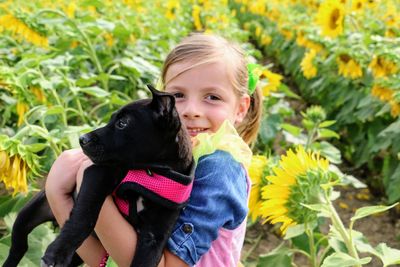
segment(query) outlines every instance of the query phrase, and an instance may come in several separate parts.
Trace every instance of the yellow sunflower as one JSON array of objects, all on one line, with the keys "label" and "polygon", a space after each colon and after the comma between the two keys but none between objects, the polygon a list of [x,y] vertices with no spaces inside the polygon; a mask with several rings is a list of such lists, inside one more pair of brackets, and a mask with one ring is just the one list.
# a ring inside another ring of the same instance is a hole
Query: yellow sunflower
[{"label": "yellow sunflower", "polygon": [[364,7],[365,1],[366,0],[353,0],[352,3],[352,11],[359,12],[357,11],[362,11]]},{"label": "yellow sunflower", "polygon": [[347,54],[343,54],[336,58],[338,59],[337,60],[338,68],[339,68],[338,72],[345,77],[351,78],[354,79],[362,77],[363,74],[361,66],[352,58],[348,55]]},{"label": "yellow sunflower", "polygon": [[203,29],[203,26],[201,20],[201,9],[199,5],[194,5],[192,11],[192,16],[195,29],[196,30],[198,31]]},{"label": "yellow sunflower", "polygon": [[260,197],[261,195],[260,191],[264,177],[264,170],[267,165],[268,160],[265,156],[257,155],[252,157],[249,169],[249,176],[252,182],[252,185],[250,194],[249,205],[248,203],[249,209],[249,215],[254,222],[260,215],[261,199]]},{"label": "yellow sunflower", "polygon": [[27,186],[27,175],[28,167],[25,161],[20,157],[16,155],[10,157],[6,151],[0,151],[0,181],[4,183],[6,189],[13,190],[13,193],[21,192],[26,193],[28,189]]},{"label": "yellow sunflower", "polygon": [[400,104],[397,102],[393,100],[392,99],[389,103],[391,107],[391,115],[394,117],[396,117],[400,115]]},{"label": "yellow sunflower", "polygon": [[317,15],[316,20],[317,18],[317,23],[322,29],[322,35],[334,38],[342,34],[344,30],[344,26],[345,10],[343,4],[341,4],[339,0],[327,0],[320,5]]},{"label": "yellow sunflower", "polygon": [[29,106],[25,103],[20,101],[18,101],[16,105],[16,109],[18,117],[18,121],[17,124],[18,126],[22,125],[23,121],[24,121],[24,117],[25,113],[29,110]]},{"label": "yellow sunflower", "polygon": [[266,96],[270,95],[270,93],[276,91],[281,84],[281,80],[283,79],[283,76],[272,72],[268,70],[264,70],[261,75],[262,77],[266,77],[268,81],[266,85],[262,87],[263,95]]},{"label": "yellow sunflower", "polygon": [[383,87],[378,85],[374,85],[371,92],[372,95],[378,98],[382,101],[388,102],[388,101],[392,100],[394,92],[393,94],[393,91],[391,89]]},{"label": "yellow sunflower", "polygon": [[177,12],[180,7],[180,5],[179,1],[175,0],[169,0],[167,3],[167,8],[166,17],[171,20],[174,20],[176,17]]},{"label": "yellow sunflower", "polygon": [[316,50],[312,49],[305,54],[305,55],[301,62],[301,69],[303,73],[304,77],[305,77],[308,79],[310,79],[316,76],[317,74],[317,69],[314,64],[314,60],[316,56]]},{"label": "yellow sunflower", "polygon": [[22,21],[11,14],[7,14],[0,17],[0,33],[6,31],[11,32],[12,36],[16,39],[21,41],[22,39],[35,45],[41,47],[48,48],[48,39],[29,27],[29,26]]},{"label": "yellow sunflower", "polygon": [[328,171],[329,161],[320,157],[319,154],[308,152],[300,145],[295,151],[289,150],[286,156],[281,157],[278,167],[272,168],[275,175],[267,176],[267,180],[271,183],[262,188],[262,197],[264,200],[261,206],[261,216],[265,219],[264,223],[269,222],[273,224],[278,223],[282,223],[280,229],[284,235],[288,227],[301,223],[305,223],[311,219],[316,219],[316,213],[301,206],[301,204],[316,204],[319,200],[320,185],[330,182],[330,172]]},{"label": "yellow sunflower", "polygon": [[399,70],[398,69],[395,63],[381,56],[375,56],[369,65],[369,66],[375,78],[384,77],[395,73]]}]

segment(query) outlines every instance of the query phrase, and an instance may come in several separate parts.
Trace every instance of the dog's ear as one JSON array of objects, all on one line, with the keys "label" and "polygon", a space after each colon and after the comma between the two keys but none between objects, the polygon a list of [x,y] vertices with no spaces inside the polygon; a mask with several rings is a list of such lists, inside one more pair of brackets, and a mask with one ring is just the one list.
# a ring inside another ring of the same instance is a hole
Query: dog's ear
[{"label": "dog's ear", "polygon": [[175,108],[175,98],[172,94],[161,92],[157,90],[151,85],[147,85],[152,94],[152,100],[150,105],[156,112],[160,116],[160,120],[161,124],[164,121],[169,126],[171,126],[177,130],[180,128],[180,124],[179,117]]}]

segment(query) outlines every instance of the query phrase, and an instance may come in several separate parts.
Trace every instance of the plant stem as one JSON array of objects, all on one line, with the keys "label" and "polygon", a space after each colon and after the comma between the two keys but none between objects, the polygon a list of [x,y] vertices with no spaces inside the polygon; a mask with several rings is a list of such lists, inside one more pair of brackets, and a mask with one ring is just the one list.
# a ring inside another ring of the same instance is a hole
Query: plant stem
[{"label": "plant stem", "polygon": [[97,56],[97,54],[91,41],[84,31],[81,30],[76,23],[76,22],[67,16],[62,12],[56,10],[48,9],[43,9],[36,13],[36,16],[38,16],[42,13],[52,13],[60,16],[70,22],[74,29],[82,36],[84,43],[85,43],[88,50],[89,55],[93,62],[96,68],[99,73],[101,82],[102,82],[103,87],[106,91],[110,90],[108,88],[108,76],[104,76],[105,73],[99,60]]},{"label": "plant stem", "polygon": [[318,127],[318,125],[317,125],[313,127],[307,138],[306,145],[305,144],[305,149],[308,150],[314,139],[314,135],[316,134]]},{"label": "plant stem", "polygon": [[310,256],[311,266],[313,267],[317,267],[316,249],[314,239],[313,230],[309,228],[309,224],[306,223],[305,225],[306,229],[306,231],[305,231],[308,237],[309,241],[310,252]]},{"label": "plant stem", "polygon": [[[352,237],[351,235],[346,229],[337,212],[329,198],[326,191],[325,192],[325,198],[327,202],[328,207],[331,213],[332,217],[331,217],[333,225],[340,234],[341,235],[350,255],[357,260],[359,260],[359,257],[356,249],[352,241]],[[356,267],[361,267],[361,265],[357,263]]]},{"label": "plant stem", "polygon": [[262,233],[261,233],[256,240],[254,244],[248,251],[244,256],[242,260],[245,261],[258,246],[264,234]]}]

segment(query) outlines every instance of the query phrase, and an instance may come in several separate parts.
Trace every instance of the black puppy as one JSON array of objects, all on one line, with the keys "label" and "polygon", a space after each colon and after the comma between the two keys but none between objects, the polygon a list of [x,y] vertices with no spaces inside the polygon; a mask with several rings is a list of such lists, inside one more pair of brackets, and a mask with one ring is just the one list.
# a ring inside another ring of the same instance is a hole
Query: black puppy
[{"label": "black puppy", "polygon": [[[172,95],[160,92],[148,85],[154,98],[136,101],[125,106],[115,113],[107,125],[80,137],[80,144],[85,154],[95,163],[85,170],[80,190],[69,218],[66,222],[56,240],[49,245],[42,259],[42,266],[73,266],[76,261],[72,261],[76,250],[80,245],[93,231],[101,208],[106,197],[112,193],[129,203],[129,211],[126,217],[133,225],[138,235],[138,240],[135,256],[131,266],[152,267],[159,263],[163,250],[181,209],[186,203],[187,197],[180,198],[181,202],[169,198],[152,191],[149,187],[139,182],[131,181],[117,187],[130,170],[144,170],[150,180],[160,176],[164,179],[172,179],[170,185],[179,185],[184,188],[191,188],[193,167],[190,139],[180,121],[175,106],[175,100]],[[12,244],[9,256],[3,266],[7,267],[16,266],[23,256],[27,249],[27,236],[38,224],[55,219],[49,208],[44,190],[31,200],[20,212],[13,227],[12,234]],[[136,201],[143,196],[143,210],[136,211]]]}]

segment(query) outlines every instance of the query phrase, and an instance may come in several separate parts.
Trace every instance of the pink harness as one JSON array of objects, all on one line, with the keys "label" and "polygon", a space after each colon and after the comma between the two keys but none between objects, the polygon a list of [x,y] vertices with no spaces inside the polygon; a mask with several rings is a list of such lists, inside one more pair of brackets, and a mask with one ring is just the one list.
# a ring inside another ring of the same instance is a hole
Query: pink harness
[{"label": "pink harness", "polygon": [[118,208],[124,215],[129,216],[129,201],[120,197],[129,194],[129,192],[138,192],[156,202],[162,205],[174,208],[179,208],[186,204],[190,196],[193,184],[193,180],[192,176],[183,175],[172,171],[168,171],[168,177],[163,175],[154,173],[149,170],[130,170],[113,193],[114,200]]}]

